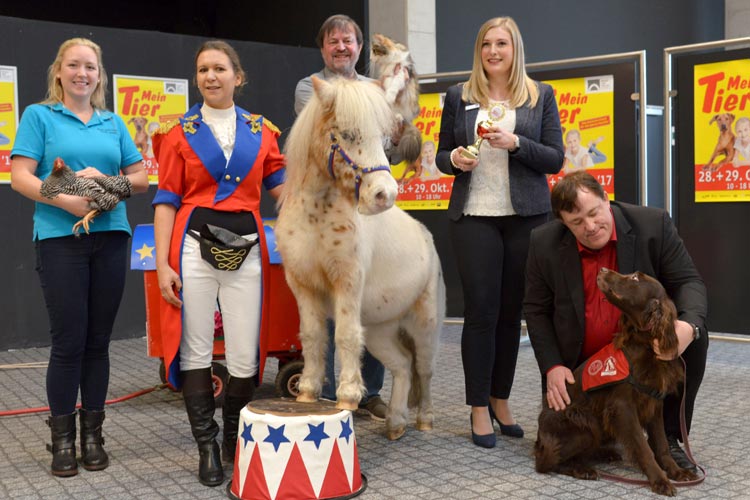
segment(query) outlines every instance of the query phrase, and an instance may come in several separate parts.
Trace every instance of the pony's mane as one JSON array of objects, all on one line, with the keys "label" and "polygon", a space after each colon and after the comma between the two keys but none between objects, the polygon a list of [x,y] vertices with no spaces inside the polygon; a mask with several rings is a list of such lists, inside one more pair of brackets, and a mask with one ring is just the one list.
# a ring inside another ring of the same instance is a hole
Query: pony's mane
[{"label": "pony's mane", "polygon": [[394,125],[394,114],[385,99],[382,89],[372,82],[336,78],[327,82],[331,87],[323,91],[327,96],[332,95],[332,108],[328,108],[315,91],[293,124],[284,147],[287,177],[285,183],[285,191],[299,187],[304,180],[306,174],[314,170],[324,174],[330,145],[330,133],[334,127],[340,130],[357,130],[362,142],[373,141],[382,144],[383,137],[390,134]]}]

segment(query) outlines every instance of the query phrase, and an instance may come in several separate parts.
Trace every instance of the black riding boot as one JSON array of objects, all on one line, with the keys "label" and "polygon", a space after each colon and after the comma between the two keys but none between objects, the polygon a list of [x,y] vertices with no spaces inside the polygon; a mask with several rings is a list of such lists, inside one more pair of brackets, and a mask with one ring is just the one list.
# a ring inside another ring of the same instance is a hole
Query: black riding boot
[{"label": "black riding boot", "polygon": [[51,430],[51,436],[52,444],[47,444],[47,448],[53,455],[51,466],[51,473],[55,476],[62,477],[75,476],[78,472],[76,457],[75,440],[76,437],[75,412],[68,415],[56,416],[51,416],[46,421]]},{"label": "black riding boot", "polygon": [[199,481],[206,486],[216,486],[222,484],[224,477],[219,446],[216,440],[219,430],[219,425],[214,421],[215,403],[210,368],[182,371],[183,385],[183,396],[192,432],[199,449]]},{"label": "black riding boot", "polygon": [[105,418],[105,411],[100,411],[79,409],[82,464],[85,469],[91,471],[95,471],[102,470],[108,467],[109,463],[108,456],[102,446],[105,442],[102,436],[102,424]]},{"label": "black riding boot", "polygon": [[238,433],[240,412],[252,399],[256,385],[255,377],[245,378],[230,377],[228,382],[222,409],[223,427],[222,457],[224,462],[229,463],[234,463]]}]

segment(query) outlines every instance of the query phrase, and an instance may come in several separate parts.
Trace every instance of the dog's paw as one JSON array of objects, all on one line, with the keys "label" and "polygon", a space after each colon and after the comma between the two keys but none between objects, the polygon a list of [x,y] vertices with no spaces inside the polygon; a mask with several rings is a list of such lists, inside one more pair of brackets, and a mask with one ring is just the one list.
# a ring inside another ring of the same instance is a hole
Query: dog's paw
[{"label": "dog's paw", "polygon": [[596,453],[595,458],[597,461],[605,463],[617,462],[622,460],[622,456],[617,450],[610,448],[603,448]]},{"label": "dog's paw", "polygon": [[663,479],[659,479],[650,484],[652,491],[658,494],[666,496],[675,496],[676,492],[676,488],[669,480]]},{"label": "dog's paw", "polygon": [[597,471],[591,467],[583,466],[575,466],[571,471],[571,476],[578,479],[587,480],[598,480],[599,476]]},{"label": "dog's paw", "polygon": [[669,478],[675,481],[681,482],[686,481],[690,481],[698,479],[698,475],[694,472],[690,470],[686,469],[679,468],[675,471],[669,472],[668,473]]}]

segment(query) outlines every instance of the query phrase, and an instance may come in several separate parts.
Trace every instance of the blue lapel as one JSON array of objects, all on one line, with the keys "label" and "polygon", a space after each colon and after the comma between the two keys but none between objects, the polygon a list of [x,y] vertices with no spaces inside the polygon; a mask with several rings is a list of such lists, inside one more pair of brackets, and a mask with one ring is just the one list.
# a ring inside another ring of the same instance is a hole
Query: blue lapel
[{"label": "blue lapel", "polygon": [[199,158],[206,169],[219,186],[213,203],[217,203],[231,196],[237,187],[247,177],[253,166],[259,152],[262,138],[262,117],[253,117],[245,110],[235,106],[237,120],[235,142],[233,151],[228,163],[225,158],[222,150],[208,126],[204,125],[200,110],[201,104],[195,104],[180,120],[187,142]]},{"label": "blue lapel", "polygon": [[521,132],[521,135],[528,135],[528,131],[531,127],[530,128],[529,123],[531,116],[531,111],[528,105],[528,100],[525,104],[520,107],[516,108],[516,121],[515,125],[514,132]]}]

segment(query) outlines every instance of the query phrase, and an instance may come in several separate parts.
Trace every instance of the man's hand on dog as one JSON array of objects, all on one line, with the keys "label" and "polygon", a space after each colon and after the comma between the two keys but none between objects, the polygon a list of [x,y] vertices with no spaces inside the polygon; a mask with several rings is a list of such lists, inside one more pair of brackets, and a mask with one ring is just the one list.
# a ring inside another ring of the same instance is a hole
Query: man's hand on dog
[{"label": "man's hand on dog", "polygon": [[557,366],[547,371],[547,391],[546,396],[549,407],[557,411],[564,410],[571,402],[570,397],[567,390],[566,383],[571,384],[575,383],[575,379],[571,370],[564,366]]}]

